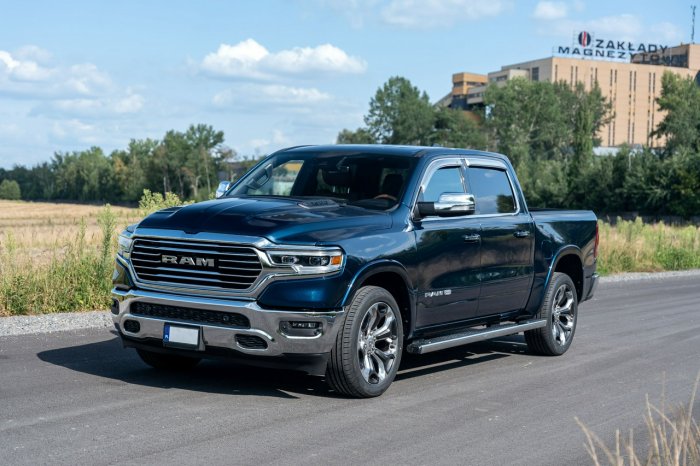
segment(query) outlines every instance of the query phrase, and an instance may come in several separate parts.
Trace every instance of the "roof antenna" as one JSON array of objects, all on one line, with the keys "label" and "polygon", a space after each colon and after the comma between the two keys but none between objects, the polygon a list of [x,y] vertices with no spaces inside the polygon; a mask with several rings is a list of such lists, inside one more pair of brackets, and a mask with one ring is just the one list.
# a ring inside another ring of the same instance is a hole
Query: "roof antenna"
[{"label": "roof antenna", "polygon": [[691,39],[691,43],[694,44],[695,23],[695,19],[696,5],[691,5],[692,16],[692,20]]}]

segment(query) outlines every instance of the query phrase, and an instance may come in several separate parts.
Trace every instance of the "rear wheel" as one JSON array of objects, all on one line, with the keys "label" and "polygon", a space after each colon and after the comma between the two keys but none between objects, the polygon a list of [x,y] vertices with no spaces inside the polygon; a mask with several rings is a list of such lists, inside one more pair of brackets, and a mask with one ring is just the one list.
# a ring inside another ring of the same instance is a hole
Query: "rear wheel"
[{"label": "rear wheel", "polygon": [[531,352],[544,355],[561,355],[567,351],[574,337],[577,320],[577,305],[578,301],[575,287],[573,282],[569,276],[563,273],[555,272],[548,287],[537,318],[547,320],[547,326],[525,332],[525,339]]},{"label": "rear wheel", "polygon": [[139,349],[137,349],[137,352],[142,361],[154,368],[161,370],[175,371],[176,370],[187,370],[193,368],[200,362],[200,358],[189,357],[171,354],[160,353]]},{"label": "rear wheel", "polygon": [[338,334],[335,345],[331,352],[326,377],[328,384],[335,390],[345,395],[356,397],[373,397],[381,395],[388,388],[395,378],[400,362],[403,346],[403,329],[400,311],[394,297],[383,288],[372,286],[363,287],[357,292],[345,317],[344,324]]}]

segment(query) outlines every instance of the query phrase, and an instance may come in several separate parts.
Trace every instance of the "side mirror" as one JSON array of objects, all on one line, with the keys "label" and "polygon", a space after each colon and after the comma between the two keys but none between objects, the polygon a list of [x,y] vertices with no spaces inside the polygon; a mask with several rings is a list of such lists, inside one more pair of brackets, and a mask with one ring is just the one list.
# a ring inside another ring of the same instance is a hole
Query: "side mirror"
[{"label": "side mirror", "polygon": [[475,213],[475,199],[472,194],[454,193],[444,193],[439,196],[438,202],[417,202],[420,217],[434,216],[447,217],[470,215]]},{"label": "side mirror", "polygon": [[216,198],[219,198],[223,196],[233,183],[232,181],[221,181],[218,186],[215,195]]}]

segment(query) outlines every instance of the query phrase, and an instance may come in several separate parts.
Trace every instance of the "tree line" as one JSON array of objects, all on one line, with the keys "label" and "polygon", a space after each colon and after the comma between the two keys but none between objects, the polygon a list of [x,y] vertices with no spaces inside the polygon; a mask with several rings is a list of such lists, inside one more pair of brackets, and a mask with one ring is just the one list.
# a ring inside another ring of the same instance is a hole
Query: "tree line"
[{"label": "tree line", "polygon": [[51,160],[32,167],[16,166],[10,170],[0,169],[0,198],[35,200],[62,200],[88,202],[137,203],[145,190],[164,193],[173,192],[183,199],[200,200],[207,199],[216,188],[220,179],[232,179],[236,174],[253,164],[253,160],[241,160],[233,150],[223,144],[225,134],[208,125],[192,125],[184,132],[169,130],[161,140],[147,139],[132,139],[126,149],[116,150],[107,155],[100,147],[66,153],[56,152]]},{"label": "tree line", "polygon": [[483,109],[472,113],[472,118],[460,110],[431,105],[427,95],[402,77],[393,77],[384,84],[370,101],[363,127],[352,130],[344,129],[337,136],[338,143],[418,144],[480,149],[504,153],[512,161],[530,206],[542,207],[591,209],[599,214],[629,212],[657,216],[670,215],[688,217],[700,215],[700,90],[694,81],[668,72],[662,77],[662,91],[656,103],[667,115],[650,136],[665,139],[665,148],[622,146],[615,155],[595,156],[593,148],[599,145],[598,132],[613,116],[611,103],[604,98],[597,84],[588,92],[581,82],[572,87],[563,82],[541,82],[518,78],[507,81],[502,86],[492,85],[485,92]]},{"label": "tree line", "polygon": [[[688,217],[700,215],[700,88],[692,81],[667,72],[662,78],[662,91],[656,103],[667,114],[651,136],[665,138],[665,148],[623,147],[613,156],[595,156],[592,148],[599,144],[596,134],[612,117],[611,105],[596,85],[588,92],[581,83],[572,87],[563,82],[549,83],[517,78],[498,86],[489,86],[485,92],[483,109],[470,117],[462,111],[431,104],[429,96],[402,77],[392,77],[378,89],[370,101],[363,126],[354,130],[343,129],[338,135],[337,143],[406,144],[483,149],[504,153],[512,160],[530,205],[540,207],[563,207],[592,209],[599,214],[614,212],[635,212],[648,215],[675,215]],[[9,170],[0,169],[0,199],[96,201],[136,203],[146,188],[155,193],[175,192],[181,199],[200,200],[210,198],[219,180],[234,179],[252,165],[254,160],[241,160],[234,151],[223,144],[224,133],[204,124],[190,126],[185,132],[169,130],[161,140],[132,140],[127,148],[106,154],[98,146],[82,151],[55,154],[50,161],[31,167],[17,166]]]}]

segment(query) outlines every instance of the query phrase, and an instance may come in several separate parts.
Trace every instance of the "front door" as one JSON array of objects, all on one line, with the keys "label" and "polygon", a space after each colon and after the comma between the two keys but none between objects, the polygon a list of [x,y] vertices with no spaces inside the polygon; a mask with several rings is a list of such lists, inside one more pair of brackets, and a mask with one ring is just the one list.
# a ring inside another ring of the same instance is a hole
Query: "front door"
[{"label": "front door", "polygon": [[[480,284],[479,280],[480,256],[479,220],[465,216],[448,218],[444,217],[429,217],[416,221],[414,225],[416,248],[417,286],[418,290],[416,327],[424,327],[462,320],[475,316],[477,310]],[[442,193],[465,193],[464,172],[460,158],[439,161],[426,172],[419,200],[426,202],[436,202]]]}]

